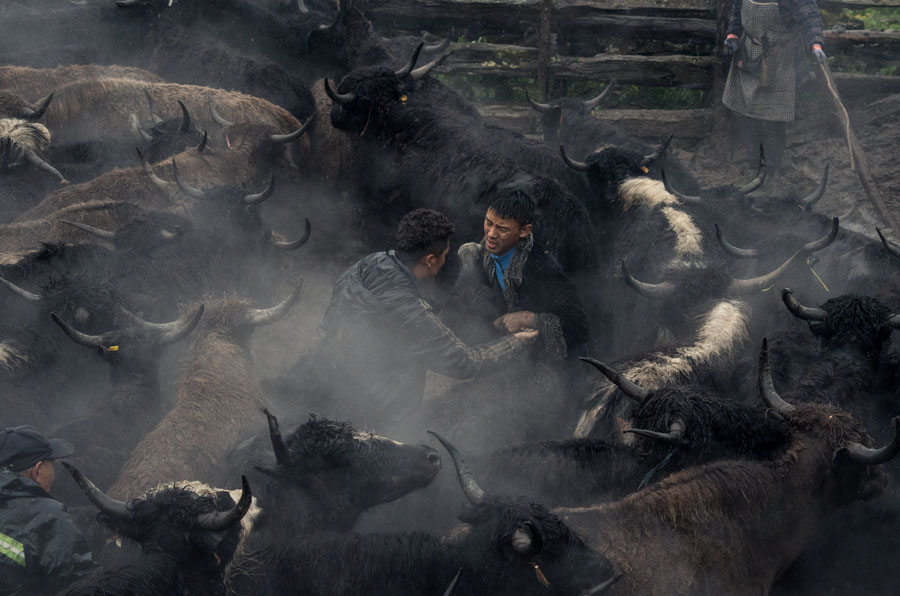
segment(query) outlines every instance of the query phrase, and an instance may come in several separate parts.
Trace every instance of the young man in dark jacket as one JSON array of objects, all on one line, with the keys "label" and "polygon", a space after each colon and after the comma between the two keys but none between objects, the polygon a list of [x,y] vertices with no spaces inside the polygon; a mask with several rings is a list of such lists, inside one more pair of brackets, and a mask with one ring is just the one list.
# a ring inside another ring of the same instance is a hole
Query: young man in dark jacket
[{"label": "young man in dark jacket", "polygon": [[453,378],[468,379],[501,365],[538,335],[534,330],[516,330],[479,345],[467,346],[437,317],[422,288],[435,278],[444,265],[454,227],[445,215],[431,209],[418,209],[404,216],[398,225],[395,250],[373,253],[354,264],[337,280],[322,326],[323,336],[313,358],[314,398],[320,401],[315,407],[364,427],[387,433],[395,429],[395,423],[404,420],[421,407],[427,369]]},{"label": "young man in dark jacket", "polygon": [[96,568],[88,545],[75,525],[69,518],[64,505],[48,494],[55,478],[54,460],[74,454],[74,450],[68,442],[57,439],[47,439],[32,426],[20,426],[0,430],[0,593],[4,596],[37,596],[55,594],[73,582],[91,573]]},{"label": "young man in dark jacket", "polygon": [[534,241],[532,232],[535,204],[532,198],[519,190],[509,190],[498,195],[487,209],[484,221],[484,239],[479,243],[466,243],[459,250],[461,269],[457,285],[457,301],[448,320],[459,321],[464,318],[465,336],[481,338],[493,331],[511,333],[527,328],[540,330],[539,343],[544,358],[551,361],[572,360],[583,355],[590,336],[589,321],[578,290],[553,257]]}]

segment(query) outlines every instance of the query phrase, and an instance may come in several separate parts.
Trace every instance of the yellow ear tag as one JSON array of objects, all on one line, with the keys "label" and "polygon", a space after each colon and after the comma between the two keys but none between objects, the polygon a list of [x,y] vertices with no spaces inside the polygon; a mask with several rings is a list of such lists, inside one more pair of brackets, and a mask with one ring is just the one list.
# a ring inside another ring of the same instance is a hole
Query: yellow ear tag
[{"label": "yellow ear tag", "polygon": [[408,99],[408,96],[404,94],[400,98],[401,103],[405,103]]},{"label": "yellow ear tag", "polygon": [[648,168],[645,166],[641,166],[641,170],[646,174],[647,173],[649,173],[649,168]]},{"label": "yellow ear tag", "polygon": [[113,345],[115,346],[109,346],[107,349],[108,351],[113,352],[120,350],[118,345]]}]

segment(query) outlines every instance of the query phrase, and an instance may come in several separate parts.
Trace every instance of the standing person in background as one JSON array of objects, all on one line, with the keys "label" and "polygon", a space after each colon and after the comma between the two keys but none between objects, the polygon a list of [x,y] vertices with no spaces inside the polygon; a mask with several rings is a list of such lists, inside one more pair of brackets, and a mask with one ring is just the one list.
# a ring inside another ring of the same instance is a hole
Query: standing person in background
[{"label": "standing person in background", "polygon": [[50,496],[49,492],[55,480],[54,460],[72,455],[75,451],[70,443],[59,439],[47,439],[32,426],[21,426],[0,430],[0,593],[4,596],[31,596],[56,593],[96,569],[88,545],[67,513],[65,505]]},{"label": "standing person in background", "polygon": [[786,139],[786,122],[795,120],[796,87],[811,77],[806,57],[807,53],[820,63],[825,63],[823,24],[815,0],[735,0],[724,46],[725,56],[733,58],[723,94],[723,102],[726,107],[740,115],[738,126],[743,128],[743,134],[737,134],[741,146],[750,147],[754,156],[761,143],[763,148],[768,178],[767,187],[774,188],[773,177],[780,167]]}]

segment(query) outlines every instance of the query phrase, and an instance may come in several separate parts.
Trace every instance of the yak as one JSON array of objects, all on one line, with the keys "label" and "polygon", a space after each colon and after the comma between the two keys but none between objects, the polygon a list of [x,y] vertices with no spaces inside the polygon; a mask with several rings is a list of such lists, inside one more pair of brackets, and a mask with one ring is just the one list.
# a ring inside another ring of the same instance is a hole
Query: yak
[{"label": "yak", "polygon": [[223,594],[225,577],[253,529],[254,521],[260,512],[246,477],[242,477],[242,491],[232,491],[214,488],[197,482],[178,482],[161,485],[126,503],[108,496],[76,468],[64,462],[65,466],[86,496],[100,512],[99,521],[117,536],[138,543],[143,551],[139,558],[99,572],[77,583],[65,592],[65,596],[144,596],[202,594]]},{"label": "yak", "polygon": [[301,593],[313,595],[344,596],[372,594],[412,595],[442,592],[462,568],[454,593],[468,595],[582,594],[586,596],[601,596],[619,577],[608,562],[585,545],[562,520],[537,503],[485,494],[474,481],[466,465],[452,444],[435,434],[454,460],[460,484],[471,505],[460,517],[467,525],[443,540],[422,533],[404,534],[335,536],[331,535],[303,536],[286,545],[273,545],[257,551],[250,551],[238,559],[228,581],[229,594],[242,595],[265,594],[274,596]]},{"label": "yak", "polygon": [[791,441],[781,455],[770,461],[730,460],[711,463],[684,470],[614,503],[554,510],[565,522],[586,537],[586,541],[624,573],[622,582],[612,587],[610,594],[673,595],[754,595],[768,593],[777,577],[802,551],[823,522],[827,514],[853,502],[876,497],[885,491],[887,477],[881,465],[900,453],[900,417],[893,420],[894,438],[887,446],[875,449],[863,426],[849,414],[832,406],[816,404],[790,404],[772,389],[767,347],[765,341],[760,355],[759,390],[769,410],[784,418],[791,430]]},{"label": "yak", "polygon": [[302,284],[297,283],[283,302],[268,309],[253,308],[247,300],[230,298],[207,301],[204,318],[183,367],[175,398],[175,405],[162,421],[140,441],[122,468],[109,493],[115,495],[131,494],[174,478],[217,479],[223,476],[222,457],[239,442],[254,432],[253,415],[264,406],[262,391],[250,368],[249,341],[255,328],[277,321],[287,315],[298,299]]}]

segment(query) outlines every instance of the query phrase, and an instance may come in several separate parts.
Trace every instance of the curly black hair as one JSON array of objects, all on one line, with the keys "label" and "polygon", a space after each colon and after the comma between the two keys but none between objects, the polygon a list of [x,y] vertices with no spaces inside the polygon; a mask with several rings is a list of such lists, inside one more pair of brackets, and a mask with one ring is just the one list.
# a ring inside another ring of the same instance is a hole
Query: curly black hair
[{"label": "curly black hair", "polygon": [[405,215],[399,222],[395,236],[396,242],[396,250],[414,263],[429,254],[440,254],[448,245],[449,240],[455,231],[454,225],[446,215],[435,210],[422,208],[413,211]]}]

